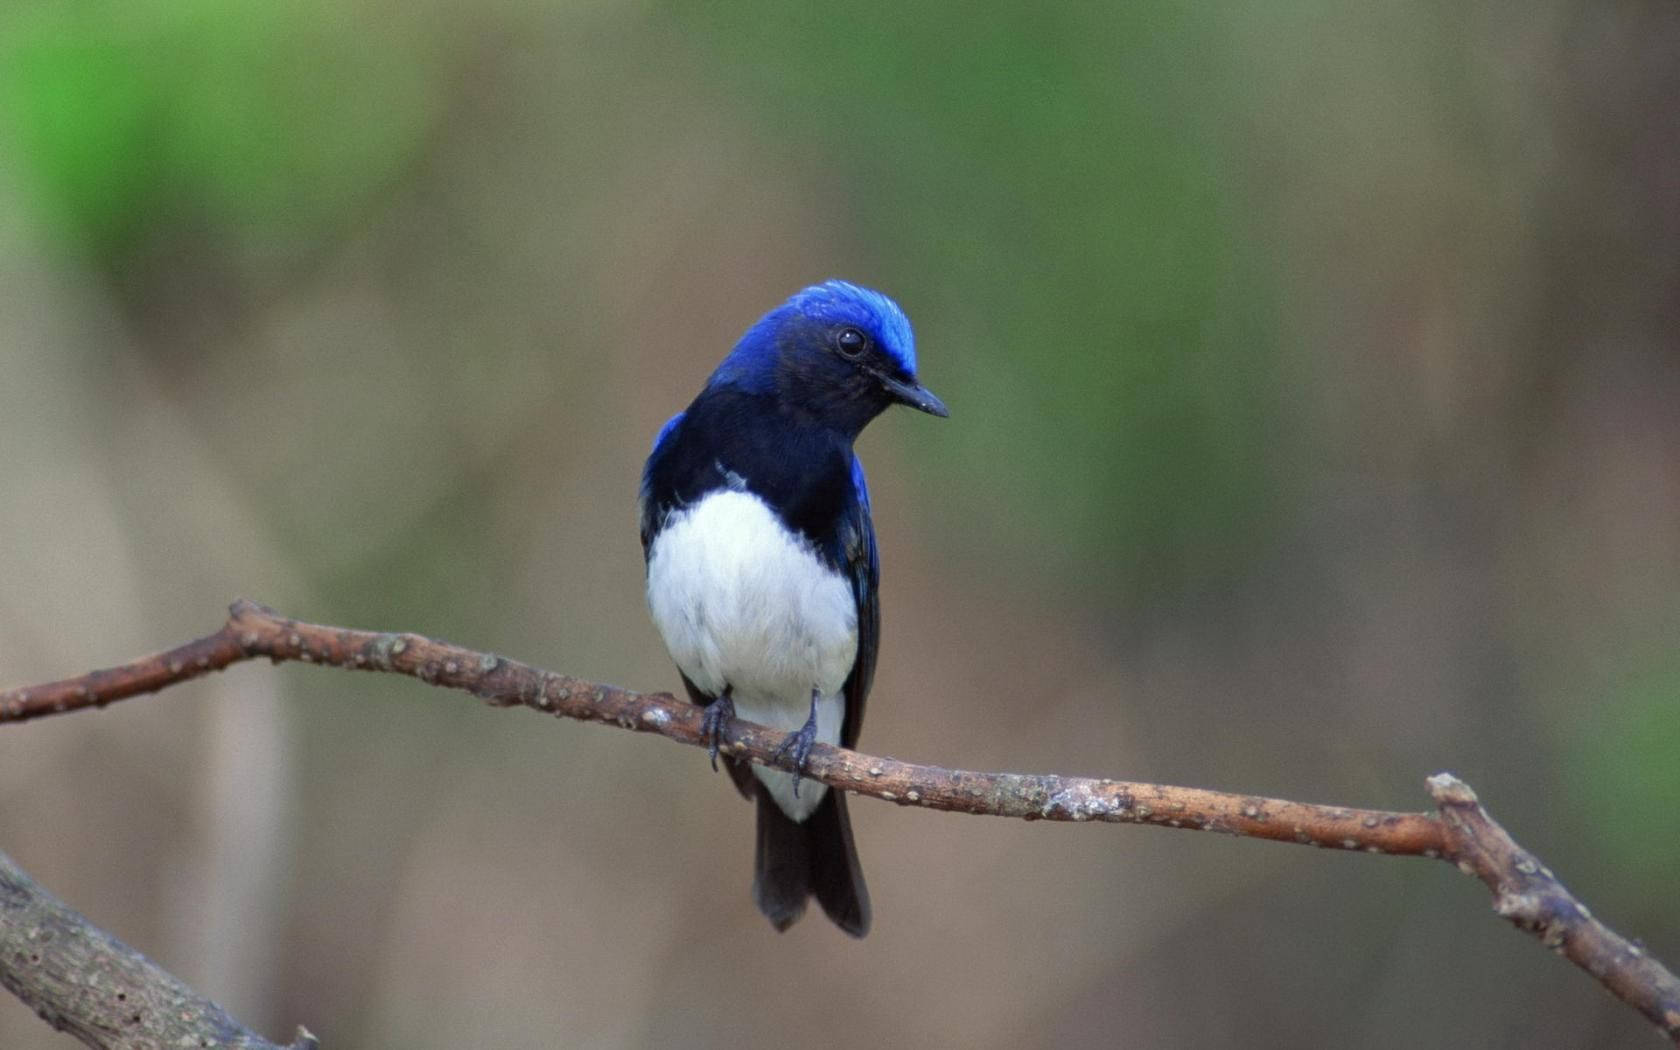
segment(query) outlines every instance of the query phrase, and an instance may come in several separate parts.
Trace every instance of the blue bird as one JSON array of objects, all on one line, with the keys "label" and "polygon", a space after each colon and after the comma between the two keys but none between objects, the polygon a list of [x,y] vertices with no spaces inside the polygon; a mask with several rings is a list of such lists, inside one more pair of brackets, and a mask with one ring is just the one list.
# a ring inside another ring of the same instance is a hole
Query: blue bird
[{"label": "blue bird", "polygon": [[[694,702],[703,706],[715,769],[719,734],[734,716],[789,733],[781,748],[802,771],[814,742],[855,746],[879,647],[878,558],[865,479],[852,445],[864,426],[895,402],[944,418],[946,406],[917,381],[914,342],[909,320],[894,301],[878,292],[833,279],[800,291],[748,329],[686,410],[669,420],[658,433],[640,484],[640,523],[649,610]],[[861,938],[870,925],[870,907],[842,794],[788,772],[723,757],[736,787],[758,806],[753,900],[778,931],[800,918],[811,895],[842,930]]]}]

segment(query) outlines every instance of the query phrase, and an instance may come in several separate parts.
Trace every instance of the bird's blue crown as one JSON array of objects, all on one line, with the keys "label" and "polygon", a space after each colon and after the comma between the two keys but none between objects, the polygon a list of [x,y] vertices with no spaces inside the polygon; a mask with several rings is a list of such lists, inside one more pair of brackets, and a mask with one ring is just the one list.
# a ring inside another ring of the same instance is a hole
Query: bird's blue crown
[{"label": "bird's blue crown", "polygon": [[886,353],[913,379],[917,372],[913,330],[907,317],[897,303],[885,294],[841,280],[830,280],[800,290],[749,328],[712,376],[712,384],[758,389],[770,382],[782,338],[794,329],[814,324],[825,328],[849,324],[868,332]]}]

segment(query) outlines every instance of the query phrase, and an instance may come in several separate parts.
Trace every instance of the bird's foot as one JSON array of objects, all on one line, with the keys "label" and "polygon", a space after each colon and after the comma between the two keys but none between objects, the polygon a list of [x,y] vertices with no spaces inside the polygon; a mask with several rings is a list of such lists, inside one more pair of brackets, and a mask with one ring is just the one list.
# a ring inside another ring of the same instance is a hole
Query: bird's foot
[{"label": "bird's foot", "polygon": [[813,690],[811,710],[807,720],[800,729],[788,734],[773,754],[775,758],[780,759],[787,754],[792,756],[793,793],[795,798],[799,798],[799,786],[803,775],[808,765],[809,755],[816,738],[817,728],[816,705],[820,695],[817,690]]},{"label": "bird's foot", "polygon": [[703,713],[701,729],[703,738],[709,739],[708,752],[713,772],[717,771],[717,760],[721,735],[725,729],[735,719],[735,709],[730,690],[726,688],[723,693],[706,706]]}]

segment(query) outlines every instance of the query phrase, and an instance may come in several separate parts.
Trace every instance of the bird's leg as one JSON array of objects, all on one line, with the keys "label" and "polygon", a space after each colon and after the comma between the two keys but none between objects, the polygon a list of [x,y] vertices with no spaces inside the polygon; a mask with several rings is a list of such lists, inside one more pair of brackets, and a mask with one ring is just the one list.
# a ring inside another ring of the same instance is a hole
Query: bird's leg
[{"label": "bird's leg", "polygon": [[816,738],[817,728],[817,705],[820,698],[820,691],[813,687],[811,695],[811,704],[809,716],[803,726],[798,730],[787,735],[774,754],[777,759],[790,752],[793,758],[793,781],[794,797],[799,798],[799,785],[803,774],[808,764],[809,755]]},{"label": "bird's leg", "polygon": [[705,707],[701,727],[703,738],[709,738],[709,754],[712,770],[716,773],[720,738],[723,731],[735,719],[735,709],[731,693],[732,687],[727,685],[721,694]]}]

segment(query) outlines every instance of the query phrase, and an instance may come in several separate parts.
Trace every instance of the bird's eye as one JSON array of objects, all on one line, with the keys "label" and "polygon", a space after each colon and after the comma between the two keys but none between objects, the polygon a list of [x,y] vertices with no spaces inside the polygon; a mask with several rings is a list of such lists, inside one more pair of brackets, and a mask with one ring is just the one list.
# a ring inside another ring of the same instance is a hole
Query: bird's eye
[{"label": "bird's eye", "polygon": [[867,347],[867,339],[863,333],[857,329],[848,327],[837,332],[835,345],[841,355],[849,359],[855,359],[861,356]]}]

